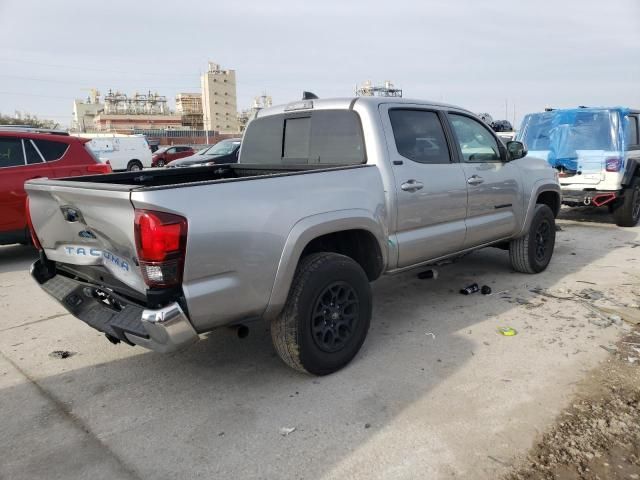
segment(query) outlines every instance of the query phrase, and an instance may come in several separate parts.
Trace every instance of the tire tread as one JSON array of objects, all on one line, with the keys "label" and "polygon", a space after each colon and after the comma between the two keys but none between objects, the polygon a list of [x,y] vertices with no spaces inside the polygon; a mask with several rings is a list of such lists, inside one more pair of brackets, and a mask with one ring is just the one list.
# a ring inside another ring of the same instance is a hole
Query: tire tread
[{"label": "tire tread", "polygon": [[300,372],[309,373],[301,363],[299,345],[300,341],[297,320],[297,313],[299,309],[299,303],[303,288],[310,277],[323,265],[328,262],[334,261],[336,257],[349,258],[334,253],[322,252],[309,255],[301,260],[293,280],[292,287],[282,312],[271,323],[271,335],[273,344],[280,358],[290,367]]}]

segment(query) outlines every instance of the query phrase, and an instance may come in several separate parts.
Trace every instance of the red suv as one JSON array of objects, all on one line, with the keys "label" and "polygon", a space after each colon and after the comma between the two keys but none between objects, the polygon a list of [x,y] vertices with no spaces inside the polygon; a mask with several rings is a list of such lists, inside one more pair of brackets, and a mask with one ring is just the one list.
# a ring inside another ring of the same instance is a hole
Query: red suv
[{"label": "red suv", "polygon": [[153,154],[152,161],[152,167],[162,167],[170,163],[171,161],[188,156],[193,155],[195,152],[192,147],[186,146],[167,146],[159,149]]},{"label": "red suv", "polygon": [[42,177],[54,178],[106,173],[112,172],[110,166],[99,162],[85,146],[89,139],[74,137],[62,132],[26,128],[4,127],[0,126],[0,244],[29,243],[30,239],[25,210],[26,194],[24,188],[25,180]]}]

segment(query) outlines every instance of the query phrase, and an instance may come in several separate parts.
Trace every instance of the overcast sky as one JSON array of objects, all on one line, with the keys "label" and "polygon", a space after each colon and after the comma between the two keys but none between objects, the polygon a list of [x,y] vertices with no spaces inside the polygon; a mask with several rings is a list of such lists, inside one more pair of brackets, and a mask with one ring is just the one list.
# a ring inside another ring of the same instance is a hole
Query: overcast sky
[{"label": "overcast sky", "polygon": [[237,71],[238,109],[249,108],[252,98],[266,91],[277,104],[297,99],[305,88],[323,97],[352,96],[356,84],[368,79],[378,83],[388,79],[403,90],[405,97],[445,101],[504,119],[506,99],[511,121],[515,104],[518,122],[524,113],[542,110],[545,106],[566,107],[580,105],[622,105],[640,108],[640,0],[525,0],[515,1],[475,0],[371,1],[323,0],[310,2],[278,0],[174,1],[75,1],[0,0],[0,112],[11,114],[17,109],[69,124],[73,99],[86,97],[89,88],[96,87],[104,94],[109,88],[127,93],[157,91],[173,99],[177,92],[199,91],[199,76],[210,60]]}]

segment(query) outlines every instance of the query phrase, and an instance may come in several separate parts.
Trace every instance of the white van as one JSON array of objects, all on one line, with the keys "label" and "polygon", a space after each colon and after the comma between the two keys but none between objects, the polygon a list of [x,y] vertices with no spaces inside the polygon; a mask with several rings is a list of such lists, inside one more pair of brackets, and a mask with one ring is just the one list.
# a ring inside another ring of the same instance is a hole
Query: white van
[{"label": "white van", "polygon": [[132,171],[151,167],[152,155],[149,145],[146,139],[143,135],[132,135],[96,133],[74,133],[75,136],[92,139],[86,144],[89,148],[100,161],[104,163],[109,163],[113,171],[127,170]]}]

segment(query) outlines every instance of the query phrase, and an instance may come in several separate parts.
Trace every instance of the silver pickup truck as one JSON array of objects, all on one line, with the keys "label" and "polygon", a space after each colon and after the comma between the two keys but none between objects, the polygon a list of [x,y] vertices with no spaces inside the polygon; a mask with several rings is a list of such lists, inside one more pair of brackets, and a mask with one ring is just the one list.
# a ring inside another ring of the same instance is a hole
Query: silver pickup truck
[{"label": "silver pickup truck", "polygon": [[543,160],[526,157],[526,147],[520,142],[503,143],[484,123],[468,111],[449,105],[404,99],[364,98],[305,100],[262,110],[246,129],[238,164],[182,169],[152,170],[57,180],[37,179],[26,183],[34,245],[40,250],[40,259],[31,267],[34,279],[72,314],[103,333],[114,343],[122,342],[164,352],[186,346],[204,333],[223,326],[243,326],[252,319],[269,321],[274,345],[281,358],[293,368],[322,376],[340,369],[354,357],[365,340],[372,313],[371,282],[383,275],[443,262],[482,247],[495,246],[508,250],[514,270],[533,274],[545,270],[552,256],[555,238],[555,218],[562,200],[555,171]]}]

